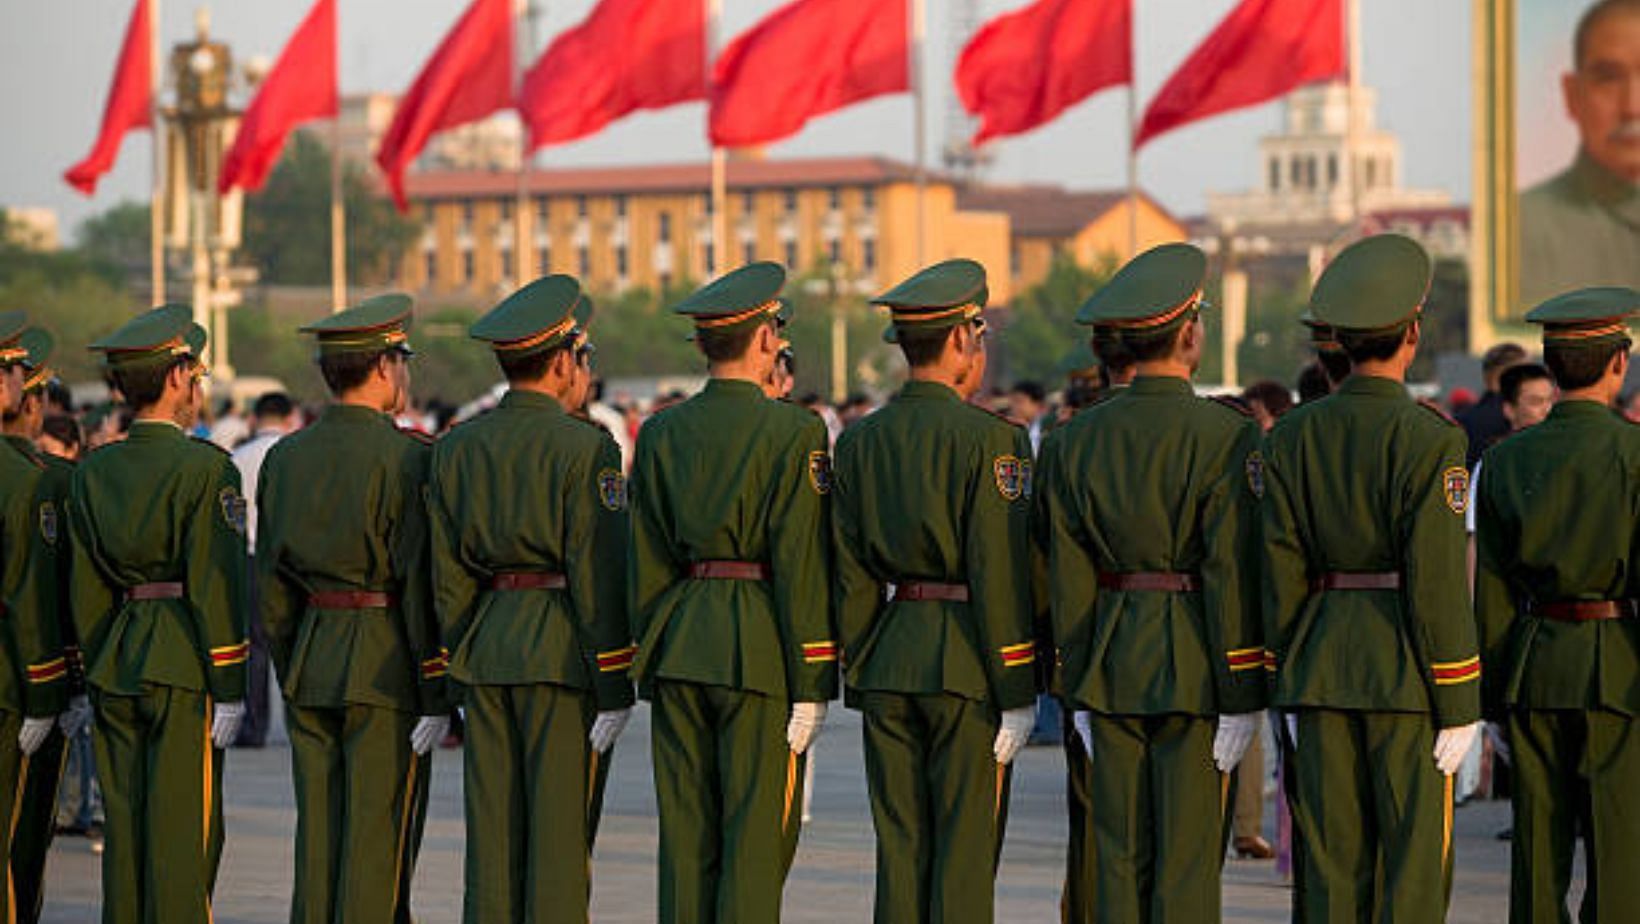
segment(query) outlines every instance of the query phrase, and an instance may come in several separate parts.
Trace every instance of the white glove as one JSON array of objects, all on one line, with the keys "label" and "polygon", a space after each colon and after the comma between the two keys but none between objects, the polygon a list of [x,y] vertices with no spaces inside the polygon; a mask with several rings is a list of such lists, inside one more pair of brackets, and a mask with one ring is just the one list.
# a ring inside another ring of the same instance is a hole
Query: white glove
[{"label": "white glove", "polygon": [[30,756],[38,750],[46,739],[56,722],[54,718],[24,718],[18,737],[19,748],[24,756]]},{"label": "white glove", "polygon": [[1073,725],[1075,732],[1081,743],[1085,754],[1091,757],[1092,753],[1092,743],[1091,712],[1083,710],[1073,712]]},{"label": "white glove", "polygon": [[823,702],[795,702],[792,706],[787,733],[787,739],[791,752],[798,755],[803,755],[819,736],[827,711],[827,704]]},{"label": "white glove", "polygon": [[1002,712],[1000,719],[1000,726],[994,742],[994,754],[996,762],[1003,765],[1010,764],[1027,742],[1031,730],[1035,722],[1035,706],[1031,705]]},{"label": "white glove", "polygon": [[1433,754],[1436,765],[1443,775],[1451,776],[1457,772],[1469,750],[1473,745],[1482,723],[1478,721],[1467,725],[1440,729],[1436,738]]},{"label": "white glove", "polygon": [[1213,745],[1213,760],[1219,771],[1228,774],[1239,764],[1257,734],[1261,712],[1220,715]]},{"label": "white glove", "polygon": [[608,752],[629,722],[631,712],[630,708],[618,709],[598,712],[588,737],[593,750],[601,754]]},{"label": "white glove", "polygon": [[65,738],[73,738],[90,726],[93,718],[92,708],[86,695],[82,694],[71,697],[68,708],[56,719]]},{"label": "white glove", "polygon": [[1512,751],[1505,727],[1498,723],[1487,722],[1486,727],[1486,736],[1492,743],[1495,755],[1506,763],[1512,763]]},{"label": "white glove", "polygon": [[410,735],[410,740],[414,752],[418,757],[430,753],[448,733],[450,722],[449,715],[424,715],[419,718]]},{"label": "white glove", "polygon": [[211,735],[215,749],[225,749],[231,746],[236,738],[245,713],[245,707],[243,701],[216,703],[214,710]]},{"label": "white glove", "polygon": [[1290,745],[1296,750],[1298,742],[1298,734],[1297,715],[1293,712],[1287,712],[1282,714],[1284,724],[1285,724]]}]

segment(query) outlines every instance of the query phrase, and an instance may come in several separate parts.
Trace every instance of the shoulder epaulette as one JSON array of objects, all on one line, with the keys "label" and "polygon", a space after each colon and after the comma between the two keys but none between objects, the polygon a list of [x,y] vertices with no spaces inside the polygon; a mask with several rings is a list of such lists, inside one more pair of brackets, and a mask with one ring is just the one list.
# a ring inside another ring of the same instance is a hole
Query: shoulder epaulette
[{"label": "shoulder epaulette", "polygon": [[576,413],[572,413],[567,415],[573,420],[581,424],[594,429],[602,433],[613,437],[613,433],[606,425],[588,416]]},{"label": "shoulder epaulette", "polygon": [[223,455],[231,458],[231,454],[228,450],[209,440],[198,436],[190,436],[191,441],[197,444],[207,446],[212,449]]},{"label": "shoulder epaulette", "polygon": [[987,416],[1003,423],[1012,428],[1019,429],[1026,429],[1023,425],[1010,418],[1003,414],[986,407],[970,402],[963,402],[966,406]]},{"label": "shoulder epaulette", "polygon": [[1419,406],[1432,413],[1451,426],[1462,426],[1459,422],[1448,413],[1437,403],[1428,399],[1419,398],[1416,402]]},{"label": "shoulder epaulette", "polygon": [[411,438],[425,445],[432,445],[435,441],[434,437],[420,430],[413,428],[395,425],[395,429],[402,434]]},{"label": "shoulder epaulette", "polygon": [[1254,416],[1252,411],[1239,397],[1221,394],[1208,396],[1206,400],[1232,411],[1243,417],[1250,418]]}]

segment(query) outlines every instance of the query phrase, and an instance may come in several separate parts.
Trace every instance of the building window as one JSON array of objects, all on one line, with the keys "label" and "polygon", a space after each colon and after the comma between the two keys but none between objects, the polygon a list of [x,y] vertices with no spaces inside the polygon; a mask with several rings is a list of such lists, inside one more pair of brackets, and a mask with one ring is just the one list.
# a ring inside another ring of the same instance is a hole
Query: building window
[{"label": "building window", "polygon": [[671,241],[671,214],[664,212],[659,214],[658,240],[660,244],[669,244]]},{"label": "building window", "polygon": [[713,195],[710,191],[702,195],[703,209],[706,215],[710,216],[715,214],[715,207],[716,203]]},{"label": "building window", "polygon": [[798,246],[795,240],[789,240],[785,242],[784,249],[785,264],[788,269],[795,269],[797,265],[798,251]]},{"label": "building window", "polygon": [[500,221],[504,223],[511,222],[513,218],[514,201],[505,199],[500,202]]},{"label": "building window", "polygon": [[424,268],[426,279],[426,286],[431,287],[436,283],[438,274],[437,252],[433,250],[429,250],[424,255]]},{"label": "building window", "polygon": [[796,189],[787,189],[784,193],[784,209],[788,215],[795,215],[798,208],[798,197]]},{"label": "building window", "polygon": [[578,249],[577,259],[578,275],[584,278],[590,275],[590,258],[589,251],[586,245],[581,245]]},{"label": "building window", "polygon": [[743,252],[742,261],[745,263],[752,263],[757,261],[755,241],[749,239],[743,242]]},{"label": "building window", "polygon": [[1339,183],[1339,163],[1336,153],[1329,153],[1327,161],[1327,182],[1329,187],[1336,187]]},{"label": "building window", "polygon": [[1281,184],[1281,166],[1278,158],[1271,158],[1269,161],[1269,178],[1268,182],[1270,191],[1274,192],[1279,191]]},{"label": "building window", "polygon": [[[1017,277],[1020,272],[1022,261],[1021,247],[1015,246],[1010,249],[1010,274]],[[1276,163],[1272,160],[1272,164]]]},{"label": "building window", "polygon": [[1302,180],[1302,163],[1301,158],[1294,156],[1289,163],[1289,185],[1295,187],[1301,186]]},{"label": "building window", "polygon": [[621,244],[616,247],[616,273],[618,278],[625,279],[628,274],[628,249],[625,244]]},{"label": "building window", "polygon": [[868,274],[874,273],[876,269],[876,255],[875,240],[870,237],[862,241],[862,268]]},{"label": "building window", "polygon": [[501,275],[504,280],[512,280],[515,274],[513,255],[512,249],[505,249],[501,251]]},{"label": "building window", "polygon": [[462,273],[459,283],[464,285],[469,284],[475,279],[475,256],[473,250],[463,250],[462,261]]},{"label": "building window", "polygon": [[545,244],[541,244],[537,249],[536,259],[537,269],[541,274],[546,274],[550,272],[550,250],[549,246]]},{"label": "building window", "polygon": [[584,219],[588,217],[588,198],[584,195],[577,195],[576,202],[577,218]]},{"label": "building window", "polygon": [[868,212],[874,210],[876,203],[876,192],[874,188],[868,187],[862,190],[862,208]]},{"label": "building window", "polygon": [[471,200],[467,200],[462,203],[462,230],[470,230],[473,224],[474,218],[474,204]]},{"label": "building window", "polygon": [[1368,188],[1375,187],[1377,180],[1377,159],[1369,158],[1365,162],[1365,174],[1363,185]]},{"label": "building window", "polygon": [[1307,157],[1305,161],[1305,180],[1307,189],[1314,190],[1317,186],[1318,175],[1316,158],[1312,155]]},{"label": "building window", "polygon": [[705,271],[708,276],[714,275],[716,271],[716,261],[714,244],[708,240],[703,246],[703,260]]},{"label": "building window", "polygon": [[545,228],[547,223],[549,214],[549,200],[545,197],[540,197],[535,200],[535,216],[538,226]]},{"label": "building window", "polygon": [[755,213],[755,198],[753,191],[746,191],[741,194],[741,209],[743,214],[749,216]]},{"label": "building window", "polygon": [[830,187],[828,191],[828,210],[835,212],[841,210],[841,190],[837,187]]},{"label": "building window", "polygon": [[628,198],[625,194],[614,196],[615,211],[618,218],[626,218],[628,211]]},{"label": "building window", "polygon": [[841,244],[840,240],[833,238],[828,243],[828,261],[833,265],[840,264],[842,261]]}]

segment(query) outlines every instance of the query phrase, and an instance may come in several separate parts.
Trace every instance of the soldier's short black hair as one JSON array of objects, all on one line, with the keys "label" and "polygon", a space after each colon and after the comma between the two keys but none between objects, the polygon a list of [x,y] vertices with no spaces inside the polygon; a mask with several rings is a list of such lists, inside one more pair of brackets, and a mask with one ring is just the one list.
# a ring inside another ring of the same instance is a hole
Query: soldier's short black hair
[{"label": "soldier's short black hair", "polygon": [[1581,68],[1584,64],[1586,47],[1590,35],[1603,18],[1619,12],[1640,15],[1640,0],[1599,0],[1587,9],[1580,18],[1574,33],[1574,67]]},{"label": "soldier's short black hair", "polygon": [[1350,361],[1352,366],[1365,362],[1389,360],[1401,348],[1410,325],[1409,321],[1386,331],[1372,331],[1366,332],[1342,330],[1335,330],[1336,340]]},{"label": "soldier's short black hair", "polygon": [[1109,386],[1111,375],[1124,372],[1134,366],[1137,362],[1130,348],[1119,337],[1095,335],[1092,339],[1091,347],[1101,366],[1101,375]]},{"label": "soldier's short black hair", "polygon": [[107,383],[118,392],[132,411],[141,411],[158,403],[163,396],[167,379],[172,369],[189,367],[195,360],[188,356],[179,356],[164,364],[110,369],[107,373]]},{"label": "soldier's short black hair", "polygon": [[1306,404],[1324,397],[1331,393],[1333,380],[1319,359],[1316,361],[1305,365],[1300,371],[1297,381],[1297,388],[1300,404]]},{"label": "soldier's short black hair", "polygon": [[1514,404],[1518,402],[1521,390],[1526,383],[1533,381],[1554,381],[1554,377],[1548,368],[1538,363],[1520,363],[1507,369],[1501,374],[1499,392],[1504,403]]},{"label": "soldier's short black hair", "polygon": [[556,356],[577,346],[573,338],[568,338],[558,345],[546,350],[539,351],[520,356],[509,356],[497,353],[497,360],[504,376],[509,383],[537,381],[542,378]]},{"label": "soldier's short black hair", "polygon": [[72,416],[58,414],[46,417],[43,423],[43,432],[68,448],[73,450],[79,448],[83,442],[83,434],[79,424]]},{"label": "soldier's short black hair", "polygon": [[1160,333],[1139,335],[1125,334],[1119,339],[1136,363],[1161,361],[1168,358],[1176,348],[1183,334],[1191,325],[1187,323],[1177,325]]},{"label": "soldier's short black hair", "polygon": [[932,330],[920,330],[909,328],[902,328],[897,331],[897,342],[909,366],[914,369],[928,367],[938,362],[953,331],[957,329],[955,325]]},{"label": "soldier's short black hair", "polygon": [[340,353],[321,356],[318,361],[321,374],[331,394],[338,397],[363,385],[377,365],[384,357],[401,355],[391,349],[368,353]]},{"label": "soldier's short black hair", "polygon": [[1590,344],[1549,342],[1544,347],[1544,363],[1552,374],[1558,386],[1563,390],[1575,390],[1589,387],[1599,382],[1614,357],[1631,349],[1633,342],[1626,337],[1619,341],[1609,341]]},{"label": "soldier's short black hair", "polygon": [[708,362],[713,364],[736,361],[744,357],[748,351],[759,330],[763,328],[765,324],[752,324],[734,327],[724,330],[697,330],[695,337],[697,346]]},{"label": "soldier's short black hair", "polygon": [[1320,350],[1317,354],[1317,360],[1329,383],[1334,386],[1343,381],[1351,372],[1352,364],[1348,355],[1340,349],[1335,350]]},{"label": "soldier's short black hair", "polygon": [[1489,376],[1498,371],[1512,366],[1525,360],[1528,354],[1524,347],[1512,342],[1504,342],[1493,346],[1482,354],[1482,371],[1484,376]]}]

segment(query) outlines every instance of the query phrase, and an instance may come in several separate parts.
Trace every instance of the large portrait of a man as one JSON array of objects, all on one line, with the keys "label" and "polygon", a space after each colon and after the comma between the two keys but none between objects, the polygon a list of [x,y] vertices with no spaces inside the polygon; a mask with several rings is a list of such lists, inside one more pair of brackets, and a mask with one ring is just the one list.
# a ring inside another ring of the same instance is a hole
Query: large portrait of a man
[{"label": "large portrait of a man", "polygon": [[[1523,189],[1519,202],[1519,301],[1527,308],[1563,291],[1590,285],[1640,286],[1640,0],[1596,0],[1580,3],[1557,0],[1518,0],[1517,179]],[[1558,71],[1558,88],[1551,77]]]}]

